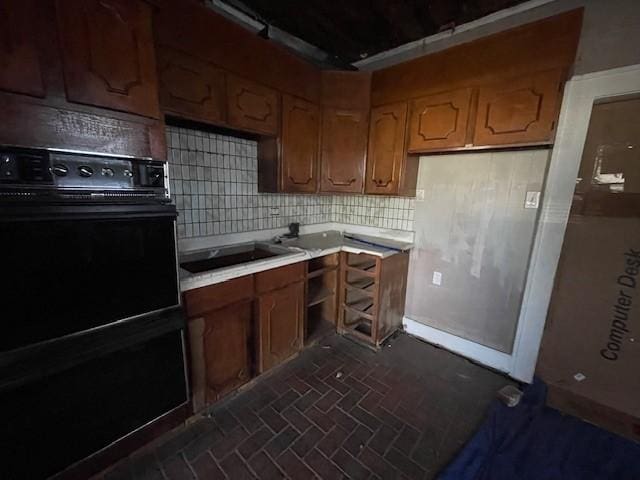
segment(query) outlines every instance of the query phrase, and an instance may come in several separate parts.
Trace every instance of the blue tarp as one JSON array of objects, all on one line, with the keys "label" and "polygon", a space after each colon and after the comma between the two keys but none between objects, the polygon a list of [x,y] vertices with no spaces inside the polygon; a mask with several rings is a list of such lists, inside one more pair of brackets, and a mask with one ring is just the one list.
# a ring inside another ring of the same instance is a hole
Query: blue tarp
[{"label": "blue tarp", "polygon": [[544,383],[536,379],[525,391],[525,395],[517,407],[510,408],[496,401],[492,407],[488,417],[477,432],[449,466],[438,476],[439,480],[599,480],[607,479],[624,480],[640,480],[640,444],[628,440],[545,406],[546,390]]}]

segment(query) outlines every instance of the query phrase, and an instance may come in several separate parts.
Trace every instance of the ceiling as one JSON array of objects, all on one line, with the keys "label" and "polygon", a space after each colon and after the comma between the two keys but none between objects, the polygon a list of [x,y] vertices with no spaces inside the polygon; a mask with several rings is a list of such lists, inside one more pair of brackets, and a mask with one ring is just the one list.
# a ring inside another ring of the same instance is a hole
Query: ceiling
[{"label": "ceiling", "polygon": [[[325,55],[324,63],[347,69],[352,63],[375,54],[452,28],[495,12],[524,2],[526,0],[304,0],[221,0],[221,1],[257,21],[280,30],[315,47]],[[265,35],[273,36],[266,31]]]}]

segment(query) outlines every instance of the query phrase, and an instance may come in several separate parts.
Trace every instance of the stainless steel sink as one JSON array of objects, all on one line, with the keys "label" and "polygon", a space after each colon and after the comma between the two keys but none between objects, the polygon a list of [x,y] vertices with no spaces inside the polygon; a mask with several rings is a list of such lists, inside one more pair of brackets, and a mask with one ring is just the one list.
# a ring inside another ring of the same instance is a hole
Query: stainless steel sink
[{"label": "stainless steel sink", "polygon": [[288,248],[265,242],[252,242],[198,251],[180,256],[180,267],[185,270],[191,273],[198,273],[220,269],[255,262],[262,260],[280,256],[297,254]]}]

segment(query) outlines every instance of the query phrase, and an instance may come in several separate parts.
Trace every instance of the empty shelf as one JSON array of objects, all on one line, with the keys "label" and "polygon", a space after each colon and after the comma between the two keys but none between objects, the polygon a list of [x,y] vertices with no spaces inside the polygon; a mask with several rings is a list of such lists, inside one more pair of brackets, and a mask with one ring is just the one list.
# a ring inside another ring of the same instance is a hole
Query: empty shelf
[{"label": "empty shelf", "polygon": [[368,276],[364,276],[351,280],[347,279],[345,286],[348,289],[355,290],[364,293],[369,294],[373,294],[373,290],[375,285],[375,280]]},{"label": "empty shelf", "polygon": [[307,277],[309,279],[317,277],[329,272],[333,271],[337,269],[337,266],[329,266],[327,267],[315,270],[308,272]]},{"label": "empty shelf", "polygon": [[334,292],[332,290],[321,284],[319,285],[309,284],[308,290],[307,301],[307,306],[309,307],[321,303],[326,300],[331,298],[334,296]]}]

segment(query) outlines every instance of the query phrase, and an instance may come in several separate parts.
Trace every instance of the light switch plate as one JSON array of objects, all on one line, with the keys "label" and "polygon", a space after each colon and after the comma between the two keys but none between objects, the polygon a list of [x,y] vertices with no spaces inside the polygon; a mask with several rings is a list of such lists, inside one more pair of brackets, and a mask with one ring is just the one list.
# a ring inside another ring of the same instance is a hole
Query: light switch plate
[{"label": "light switch plate", "polygon": [[425,199],[425,193],[424,189],[417,189],[416,192],[416,201],[418,201],[423,202]]},{"label": "light switch plate", "polygon": [[526,194],[524,209],[537,209],[539,206],[540,192],[538,191],[527,191]]},{"label": "light switch plate", "polygon": [[440,286],[442,282],[442,273],[437,271],[434,271],[433,274],[432,282],[435,286],[436,285]]}]

